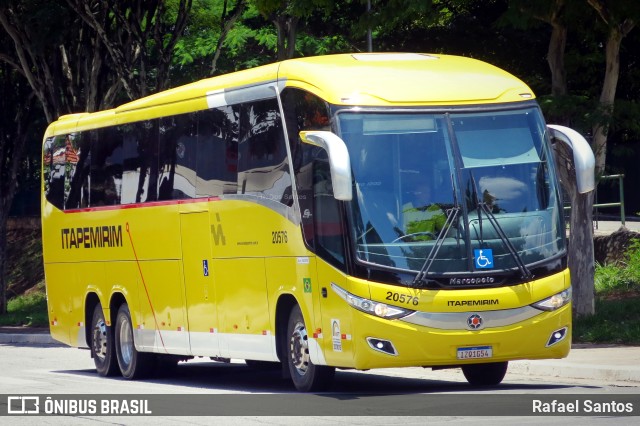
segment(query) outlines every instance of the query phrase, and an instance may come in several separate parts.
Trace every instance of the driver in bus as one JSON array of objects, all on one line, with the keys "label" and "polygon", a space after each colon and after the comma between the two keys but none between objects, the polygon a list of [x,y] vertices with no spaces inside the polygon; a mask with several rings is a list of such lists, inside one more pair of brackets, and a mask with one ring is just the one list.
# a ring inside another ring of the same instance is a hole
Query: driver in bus
[{"label": "driver in bus", "polygon": [[429,182],[423,179],[413,179],[414,184],[410,186],[410,190],[407,194],[407,201],[402,207],[404,241],[408,242],[413,241],[424,241],[435,240],[442,229],[446,221],[446,215],[440,206],[433,201],[431,188]]}]

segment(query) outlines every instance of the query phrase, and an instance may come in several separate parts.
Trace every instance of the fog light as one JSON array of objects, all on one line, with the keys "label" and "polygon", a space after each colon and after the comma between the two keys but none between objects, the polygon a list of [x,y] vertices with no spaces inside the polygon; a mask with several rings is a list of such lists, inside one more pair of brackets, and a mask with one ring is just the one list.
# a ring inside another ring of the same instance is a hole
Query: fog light
[{"label": "fog light", "polygon": [[568,327],[564,327],[560,329],[553,332],[550,337],[545,347],[549,347],[561,341],[566,337],[568,329]]},{"label": "fog light", "polygon": [[397,356],[398,354],[395,348],[391,342],[387,340],[380,339],[369,337],[366,340],[371,348],[377,351],[385,353],[390,355]]}]

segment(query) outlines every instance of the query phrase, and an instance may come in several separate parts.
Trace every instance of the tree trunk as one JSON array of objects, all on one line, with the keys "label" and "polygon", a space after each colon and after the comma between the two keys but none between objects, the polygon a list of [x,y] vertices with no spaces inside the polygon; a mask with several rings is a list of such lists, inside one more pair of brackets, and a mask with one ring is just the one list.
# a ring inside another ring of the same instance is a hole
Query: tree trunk
[{"label": "tree trunk", "polygon": [[606,163],[607,135],[612,114],[619,75],[620,61],[619,55],[622,39],[635,27],[635,22],[628,17],[616,15],[605,0],[587,0],[588,4],[594,8],[604,23],[610,27],[605,50],[606,62],[605,76],[599,102],[602,115],[602,119],[593,126],[593,140],[592,145],[596,160],[596,176],[604,174]]},{"label": "tree trunk", "polygon": [[620,61],[619,54],[622,37],[620,31],[616,29],[612,29],[609,34],[606,46],[606,71],[599,102],[603,115],[603,120],[595,124],[593,128],[593,146],[596,159],[596,175],[601,175],[604,171],[606,163],[606,156],[607,138],[609,123],[613,112],[613,108],[619,75]]},{"label": "tree trunk", "polygon": [[[563,96],[567,94],[567,88],[566,75],[564,63],[564,56],[567,37],[567,27],[555,21],[552,25],[552,32],[549,44],[547,56],[547,61],[549,65],[551,73],[552,91],[552,96]],[[565,123],[557,123],[561,124]]]},{"label": "tree trunk", "polygon": [[562,142],[556,142],[554,146],[556,155],[556,164],[562,185],[571,202],[570,224],[568,250],[568,265],[570,270],[573,295],[573,311],[574,317],[593,315],[595,311],[595,295],[594,278],[595,268],[594,261],[592,213],[593,207],[593,191],[585,194],[580,194],[577,189],[572,149]]}]

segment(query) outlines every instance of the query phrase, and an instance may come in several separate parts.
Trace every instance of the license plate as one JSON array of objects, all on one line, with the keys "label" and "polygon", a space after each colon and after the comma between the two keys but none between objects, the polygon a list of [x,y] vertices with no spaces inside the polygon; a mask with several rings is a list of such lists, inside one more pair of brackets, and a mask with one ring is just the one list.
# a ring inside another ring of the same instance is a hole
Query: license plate
[{"label": "license plate", "polygon": [[492,346],[480,346],[478,347],[465,347],[457,349],[457,359],[463,360],[468,359],[473,359],[492,358]]}]

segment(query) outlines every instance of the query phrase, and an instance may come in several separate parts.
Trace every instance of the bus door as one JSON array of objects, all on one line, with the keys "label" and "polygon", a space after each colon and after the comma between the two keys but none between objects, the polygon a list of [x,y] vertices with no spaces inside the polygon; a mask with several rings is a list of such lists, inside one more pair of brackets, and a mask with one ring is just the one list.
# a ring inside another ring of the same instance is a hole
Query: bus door
[{"label": "bus door", "polygon": [[217,328],[217,314],[215,302],[215,293],[211,245],[209,212],[206,208],[195,211],[184,211],[180,213],[181,236],[187,315],[191,354],[196,355],[219,356],[219,346]]}]

